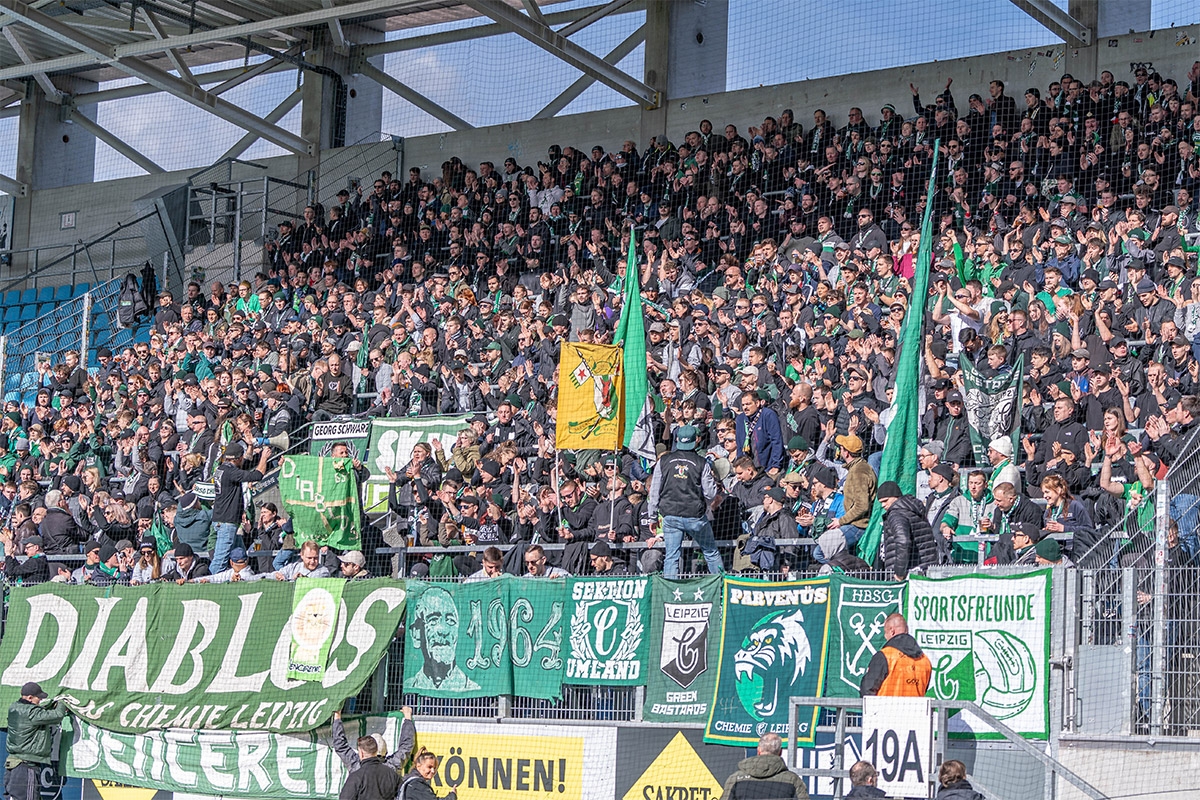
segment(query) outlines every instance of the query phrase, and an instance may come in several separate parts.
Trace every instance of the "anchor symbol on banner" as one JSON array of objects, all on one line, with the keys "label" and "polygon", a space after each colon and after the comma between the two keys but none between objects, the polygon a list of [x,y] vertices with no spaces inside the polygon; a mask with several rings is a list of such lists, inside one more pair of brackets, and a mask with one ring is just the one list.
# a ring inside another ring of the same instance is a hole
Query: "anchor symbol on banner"
[{"label": "anchor symbol on banner", "polygon": [[865,652],[869,650],[872,656],[878,652],[872,643],[873,638],[882,631],[887,615],[885,611],[878,611],[868,630],[866,626],[865,619],[861,612],[854,613],[849,620],[849,625],[853,632],[860,638],[861,644],[853,657],[846,656],[846,668],[852,677],[861,677],[866,673],[866,667],[858,668],[859,661]]}]

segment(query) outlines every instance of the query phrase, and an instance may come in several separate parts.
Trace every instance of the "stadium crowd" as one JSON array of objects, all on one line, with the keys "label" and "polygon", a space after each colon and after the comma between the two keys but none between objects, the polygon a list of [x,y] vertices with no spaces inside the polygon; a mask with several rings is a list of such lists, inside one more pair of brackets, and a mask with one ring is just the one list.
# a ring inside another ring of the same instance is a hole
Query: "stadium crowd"
[{"label": "stadium crowd", "polygon": [[[775,574],[821,569],[870,569],[854,552],[876,499],[880,453],[888,434],[896,385],[897,336],[909,311],[927,316],[918,493],[906,498],[886,484],[882,566],[898,575],[938,561],[976,560],[976,534],[1000,534],[987,555],[997,563],[1066,563],[1131,512],[1130,535],[1153,518],[1153,485],[1184,456],[1200,415],[1200,282],[1196,282],[1200,125],[1199,61],[1178,81],[1140,68],[1128,84],[1105,72],[1089,84],[1071,76],[1017,94],[998,80],[962,101],[949,79],[928,104],[918,90],[867,119],[862,108],[813,110],[807,125],[789,109],[745,129],[702,120],[679,141],[624,142],[616,151],[555,146],[535,165],[447,160],[440,175],[383,175],[279,225],[254,279],[157,294],[149,342],[100,353],[91,371],[73,354],[41,369],[35,405],[7,404],[0,430],[0,505],[8,580],[106,583],[369,575],[364,555],[295,547],[294,533],[272,505],[248,517],[241,489],[269,469],[269,438],[315,421],[367,416],[475,415],[455,441],[419,444],[407,469],[390,473],[390,507],[409,523],[399,532],[368,527],[364,551],[405,536],[422,545],[587,543],[575,552],[525,551],[531,573],[658,569],[655,552],[625,561],[619,542],[661,543],[661,530],[646,513],[650,465],[637,457],[554,451],[556,372],[563,341],[610,343],[628,279],[641,283],[657,448],[667,451],[679,426],[692,425],[721,485],[714,512],[717,538],[740,540],[725,568]],[[987,378],[1023,370],[1021,438],[997,438],[977,461],[964,412],[963,361]],[[941,145],[933,198],[933,269],[927,297],[912,297],[915,259],[935,141]],[[1176,496],[1177,559],[1200,556],[1195,498]],[[424,558],[414,574],[467,575],[499,567],[458,553]],[[818,548],[773,548],[773,540],[815,538]],[[217,488],[211,508],[194,490],[207,481]],[[159,559],[155,525],[174,545]],[[631,235],[639,259],[631,275],[625,261]],[[54,559],[83,553],[82,567]]]}]

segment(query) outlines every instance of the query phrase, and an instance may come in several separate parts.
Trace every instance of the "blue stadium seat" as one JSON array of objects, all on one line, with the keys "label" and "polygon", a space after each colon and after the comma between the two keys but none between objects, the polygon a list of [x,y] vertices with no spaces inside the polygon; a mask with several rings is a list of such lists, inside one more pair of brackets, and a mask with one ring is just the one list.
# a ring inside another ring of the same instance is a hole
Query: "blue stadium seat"
[{"label": "blue stadium seat", "polygon": [[27,406],[31,407],[35,404],[36,400],[36,392],[26,392],[21,398],[21,402]]},{"label": "blue stadium seat", "polygon": [[5,402],[20,402],[20,394],[15,391],[6,393],[4,398]]},{"label": "blue stadium seat", "polygon": [[97,314],[93,319],[91,327],[93,330],[102,331],[107,331],[110,327],[110,322],[107,314]]},{"label": "blue stadium seat", "polygon": [[91,288],[89,283],[82,283],[74,285],[72,293],[72,297],[75,298],[79,297],[86,293]]},{"label": "blue stadium seat", "polygon": [[3,327],[3,335],[7,336],[12,334],[19,326],[19,322],[15,320],[6,322]]},{"label": "blue stadium seat", "polygon": [[20,321],[25,322],[34,320],[37,316],[37,311],[38,307],[35,305],[24,305],[21,310]]},{"label": "blue stadium seat", "polygon": [[53,299],[56,303],[64,302],[71,299],[73,287],[69,285],[58,286],[55,291]]},{"label": "blue stadium seat", "polygon": [[20,290],[11,290],[4,296],[4,307],[10,307],[19,303],[21,293]]},{"label": "blue stadium seat", "polygon": [[34,372],[25,372],[21,379],[20,388],[25,391],[30,390],[36,390],[38,383],[38,375]]},{"label": "blue stadium seat", "polygon": [[26,290],[22,293],[21,300],[21,305],[29,305],[35,303],[37,300],[37,289],[31,288]]},{"label": "blue stadium seat", "polygon": [[133,338],[134,343],[146,343],[150,342],[151,330],[150,326],[147,325],[138,328]]},{"label": "blue stadium seat", "polygon": [[5,378],[4,390],[6,393],[18,390],[20,386],[21,376],[17,375],[11,375]]},{"label": "blue stadium seat", "polygon": [[48,303],[54,301],[55,291],[55,287],[51,286],[46,286],[41,288],[38,294],[37,301],[39,303]]},{"label": "blue stadium seat", "polygon": [[46,302],[39,306],[38,315],[39,317],[47,315],[53,312],[55,308],[54,302]]},{"label": "blue stadium seat", "polygon": [[19,305],[8,305],[4,313],[3,322],[8,323],[19,321],[22,309]]}]

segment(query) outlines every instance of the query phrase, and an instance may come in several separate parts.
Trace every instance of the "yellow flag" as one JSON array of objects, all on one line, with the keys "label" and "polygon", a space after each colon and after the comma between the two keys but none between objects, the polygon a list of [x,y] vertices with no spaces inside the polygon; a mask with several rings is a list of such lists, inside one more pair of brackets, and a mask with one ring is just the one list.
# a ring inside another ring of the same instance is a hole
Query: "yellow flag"
[{"label": "yellow flag", "polygon": [[591,450],[616,450],[621,440],[622,404],[622,352],[621,347],[563,342],[560,351],[556,436],[556,449]]}]

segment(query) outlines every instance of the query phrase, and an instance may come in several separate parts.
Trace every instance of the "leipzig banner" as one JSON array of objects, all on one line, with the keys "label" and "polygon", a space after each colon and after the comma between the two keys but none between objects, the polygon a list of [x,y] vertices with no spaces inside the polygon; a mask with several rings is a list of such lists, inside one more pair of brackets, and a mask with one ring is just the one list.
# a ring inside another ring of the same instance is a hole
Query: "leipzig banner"
[{"label": "leipzig banner", "polygon": [[683,581],[669,581],[657,574],[652,580],[651,636],[643,718],[652,722],[706,722],[716,683],[717,664],[720,654],[720,638],[722,577],[714,576]]},{"label": "leipzig banner", "polygon": [[[828,578],[781,582],[729,577],[724,579],[722,634],[717,683],[705,734],[705,742],[752,747],[764,733],[773,732],[788,740],[788,698],[795,696],[816,696],[823,682],[830,606]],[[813,708],[810,713],[801,713],[797,728],[797,744],[811,744],[815,738],[816,719],[819,709]]]},{"label": "leipzig banner", "polygon": [[966,357],[961,360],[963,376],[963,397],[976,464],[989,464],[987,453],[989,444],[994,438],[1009,437],[1013,440],[1014,452],[1019,452],[1020,429],[1023,397],[1022,392],[1022,379],[1024,355],[1020,355],[1011,371],[992,377],[983,377]]},{"label": "leipzig banner", "polygon": [[[387,579],[346,582],[338,603],[308,591],[305,602],[294,604],[294,594],[302,584],[267,581],[213,585],[194,584],[99,588],[52,583],[13,589],[0,654],[0,704],[11,705],[24,682],[37,681],[50,696],[64,698],[74,715],[102,729],[138,733],[169,728],[255,730],[273,732],[308,731],[323,725],[346,698],[357,695],[376,668],[402,620],[407,592],[401,583]],[[300,681],[288,677],[298,653],[323,670],[320,680]]]},{"label": "leipzig banner", "polygon": [[886,641],[883,630],[887,616],[902,611],[905,584],[876,582],[852,578],[842,574],[830,575],[831,620],[829,631],[829,644],[824,685],[821,697],[858,697],[860,686],[870,660]]},{"label": "leipzig banner", "polygon": [[[973,575],[935,580],[911,576],[906,615],[910,632],[932,663],[933,672],[928,695],[938,700],[970,700],[1026,738],[1045,739],[1049,734],[1050,569],[1018,575],[992,576]],[[989,726],[966,711],[951,718],[949,735],[961,738],[1000,738]]]},{"label": "leipzig banner", "polygon": [[[176,729],[137,734],[108,731],[74,717],[71,732],[62,737],[60,764],[64,775],[105,782],[199,795],[274,798],[281,800],[333,800],[338,797],[347,775],[345,767],[332,747],[329,727],[302,733],[290,734],[228,730],[224,731]],[[391,751],[397,746],[400,718],[396,715],[344,720],[347,737],[353,743],[359,736],[380,733]]]}]

